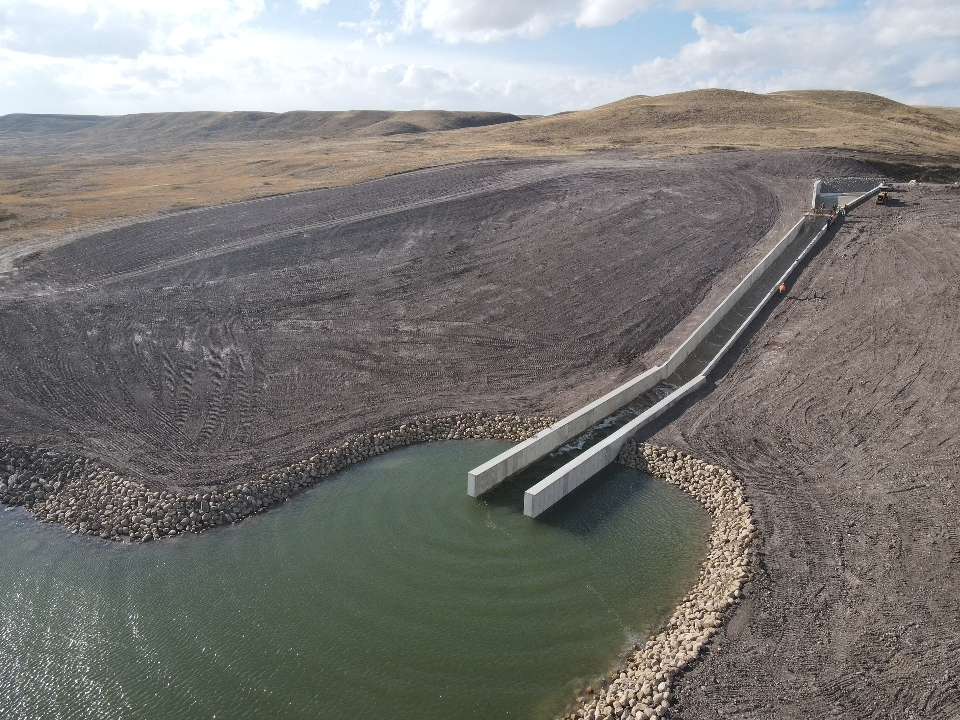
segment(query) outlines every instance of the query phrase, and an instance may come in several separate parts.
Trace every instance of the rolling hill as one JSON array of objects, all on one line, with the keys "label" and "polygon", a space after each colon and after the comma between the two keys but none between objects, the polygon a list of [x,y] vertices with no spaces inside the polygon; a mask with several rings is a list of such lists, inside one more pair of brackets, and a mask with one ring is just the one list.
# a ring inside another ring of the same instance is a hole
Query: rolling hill
[{"label": "rolling hill", "polygon": [[652,157],[739,150],[826,149],[867,162],[894,177],[953,182],[960,179],[960,108],[910,106],[869,93],[826,90],[757,94],[716,88],[658,96],[635,96],[589,110],[526,118],[497,112],[408,111],[165,113],[120,116],[10,115],[0,117],[0,246],[41,233],[108,224],[148,215],[315,188],[342,186],[421,168],[482,159],[547,157],[616,151]]}]

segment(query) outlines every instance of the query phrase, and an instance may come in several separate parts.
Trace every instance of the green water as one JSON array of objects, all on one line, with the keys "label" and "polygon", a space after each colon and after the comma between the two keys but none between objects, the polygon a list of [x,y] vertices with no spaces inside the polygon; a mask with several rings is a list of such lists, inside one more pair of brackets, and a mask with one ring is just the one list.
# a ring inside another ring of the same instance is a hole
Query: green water
[{"label": "green water", "polygon": [[537,521],[522,516],[522,488],[510,485],[484,500],[470,499],[465,492],[466,471],[507,448],[502,441],[436,443],[406,448],[357,465],[268,513],[207,534],[141,545],[109,543],[73,536],[58,526],[40,525],[21,510],[0,513],[0,713],[5,718],[386,718],[547,718],[564,706],[578,687],[608,669],[619,653],[666,616],[695,580],[709,531],[709,516],[681,491],[631,470],[611,467]]}]

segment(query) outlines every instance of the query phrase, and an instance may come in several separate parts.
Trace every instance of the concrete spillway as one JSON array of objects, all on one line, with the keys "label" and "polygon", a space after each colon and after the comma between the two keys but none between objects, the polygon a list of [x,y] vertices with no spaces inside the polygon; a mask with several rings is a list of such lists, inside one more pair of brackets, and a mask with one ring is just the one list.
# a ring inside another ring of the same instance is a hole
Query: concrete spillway
[{"label": "concrete spillway", "polygon": [[[663,365],[655,367],[567,417],[536,436],[472,470],[468,475],[468,494],[475,497],[497,485],[507,477],[527,468],[523,478],[542,477],[526,492],[524,498],[524,514],[535,518],[616,458],[620,449],[638,430],[704,384],[708,375],[745,330],[826,232],[828,219],[809,213],[781,240]],[[850,210],[877,192],[879,186],[855,197],[851,192],[857,190],[848,180],[835,190]],[[814,199],[823,199],[829,186],[819,180],[814,189]]]}]

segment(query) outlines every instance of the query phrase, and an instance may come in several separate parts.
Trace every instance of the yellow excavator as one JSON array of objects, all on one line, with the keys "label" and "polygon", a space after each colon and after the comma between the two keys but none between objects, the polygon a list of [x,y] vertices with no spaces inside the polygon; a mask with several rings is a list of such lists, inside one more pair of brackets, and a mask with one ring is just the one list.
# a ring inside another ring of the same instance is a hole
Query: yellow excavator
[{"label": "yellow excavator", "polygon": [[887,191],[881,191],[876,198],[876,204],[881,205],[885,205],[887,200],[888,195]]}]

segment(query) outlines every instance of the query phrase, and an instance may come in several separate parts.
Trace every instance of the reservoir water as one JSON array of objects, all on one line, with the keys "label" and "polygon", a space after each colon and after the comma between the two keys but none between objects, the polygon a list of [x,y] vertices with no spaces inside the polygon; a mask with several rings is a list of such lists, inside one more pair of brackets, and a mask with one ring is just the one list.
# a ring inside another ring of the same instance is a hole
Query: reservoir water
[{"label": "reservoir water", "polygon": [[577,690],[611,667],[618,655],[665,619],[694,582],[706,549],[711,519],[696,502],[671,485],[614,464],[537,521],[522,516],[523,483],[510,482],[476,501],[462,493],[465,472],[509,447],[495,440],[414,445],[353,466],[270,512],[206,534],[140,545],[109,543],[71,535],[60,526],[39,524],[23,510],[0,512],[0,703],[3,718],[320,718],[449,719],[505,717],[546,719],[561,711]]}]

